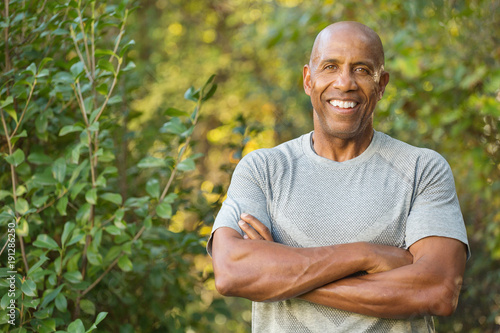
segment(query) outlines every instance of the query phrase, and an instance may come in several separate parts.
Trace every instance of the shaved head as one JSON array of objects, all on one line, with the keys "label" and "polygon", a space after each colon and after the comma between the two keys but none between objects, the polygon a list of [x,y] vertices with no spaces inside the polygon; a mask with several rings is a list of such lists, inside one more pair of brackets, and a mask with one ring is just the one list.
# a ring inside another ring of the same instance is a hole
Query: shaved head
[{"label": "shaved head", "polygon": [[373,59],[377,67],[384,66],[384,55],[383,46],[380,38],[377,33],[370,28],[360,23],[351,21],[342,21],[329,25],[318,34],[314,43],[311,54],[309,64],[312,68],[316,68],[316,60],[321,57],[324,48],[330,43],[335,43],[335,39],[338,37],[347,36],[361,40],[370,47]]}]

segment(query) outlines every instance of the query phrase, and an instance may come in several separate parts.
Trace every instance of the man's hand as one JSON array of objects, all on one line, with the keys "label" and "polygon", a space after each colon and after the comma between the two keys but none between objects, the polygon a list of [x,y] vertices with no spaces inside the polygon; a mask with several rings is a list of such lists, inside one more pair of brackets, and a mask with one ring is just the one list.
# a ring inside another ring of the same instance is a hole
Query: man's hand
[{"label": "man's hand", "polygon": [[371,247],[373,255],[372,261],[373,265],[370,269],[366,270],[367,273],[376,273],[388,271],[397,268],[408,265],[413,263],[413,258],[412,254],[408,251],[397,247],[378,244],[373,244],[369,243],[368,245]]},{"label": "man's hand", "polygon": [[[397,247],[377,244],[365,243],[369,247],[368,252],[372,254],[372,257],[370,261],[372,263],[371,268],[366,271],[368,273],[375,273],[388,271],[403,266],[408,265],[413,263],[413,257],[409,251]],[[273,238],[269,229],[257,219],[251,215],[245,213],[240,216],[239,226],[245,234],[243,239],[273,241]]]},{"label": "man's hand", "polygon": [[253,216],[249,214],[244,213],[240,216],[241,218],[238,224],[242,230],[245,234],[243,239],[249,239],[254,240],[258,239],[261,240],[274,241],[270,231],[266,226]]}]

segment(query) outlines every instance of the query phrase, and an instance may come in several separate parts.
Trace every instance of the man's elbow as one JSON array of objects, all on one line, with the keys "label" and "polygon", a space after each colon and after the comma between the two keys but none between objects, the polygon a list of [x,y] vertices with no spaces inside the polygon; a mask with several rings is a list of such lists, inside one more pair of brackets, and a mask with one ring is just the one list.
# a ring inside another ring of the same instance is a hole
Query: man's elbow
[{"label": "man's elbow", "polygon": [[462,277],[456,277],[443,284],[439,287],[439,291],[437,295],[435,295],[433,304],[430,311],[432,315],[441,316],[451,316],[455,311],[457,306],[462,283]]},{"label": "man's elbow", "polygon": [[234,287],[235,283],[231,281],[231,279],[227,277],[227,274],[220,273],[216,273],[215,276],[215,285],[216,289],[221,295],[226,296],[236,296],[235,293]]}]

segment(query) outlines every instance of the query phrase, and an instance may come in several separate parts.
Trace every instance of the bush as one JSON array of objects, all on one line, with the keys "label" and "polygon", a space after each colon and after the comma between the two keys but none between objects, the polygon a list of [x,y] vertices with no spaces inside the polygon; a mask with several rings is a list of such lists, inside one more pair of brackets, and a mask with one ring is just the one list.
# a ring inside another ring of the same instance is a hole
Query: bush
[{"label": "bush", "polygon": [[193,289],[204,281],[191,270],[193,255],[205,251],[196,230],[177,233],[168,230],[170,219],[186,205],[188,189],[183,189],[178,180],[182,174],[194,170],[197,154],[192,153],[192,137],[203,103],[216,92],[213,75],[201,89],[189,88],[184,97],[195,104],[191,113],[168,107],[164,114],[169,120],[157,129],[157,139],[164,144],[160,150],[144,147],[133,157],[128,156],[133,137],[126,124],[133,116],[126,105],[140,82],[133,77],[134,63],[128,59],[127,52],[134,43],[126,33],[128,15],[135,9],[132,1],[100,2],[80,0],[61,3],[54,1],[7,1],[2,24],[6,38],[0,42],[4,54],[0,95],[1,135],[0,189],[0,225],[6,228],[1,251],[2,267],[0,324],[3,330],[51,332],[56,330],[72,332],[89,332],[104,324],[112,331],[133,331],[140,327],[165,331],[180,330],[189,320],[194,327],[206,315],[191,311],[193,317],[180,316],[177,309],[184,308],[198,296]]}]

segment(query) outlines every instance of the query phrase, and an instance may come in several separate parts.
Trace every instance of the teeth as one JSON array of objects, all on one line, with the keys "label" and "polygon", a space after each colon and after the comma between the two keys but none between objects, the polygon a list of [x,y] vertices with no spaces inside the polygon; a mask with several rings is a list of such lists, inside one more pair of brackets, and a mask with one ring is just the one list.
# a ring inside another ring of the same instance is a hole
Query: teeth
[{"label": "teeth", "polygon": [[332,100],[331,99],[330,104],[336,107],[345,108],[353,108],[355,107],[357,103],[356,102],[348,101]]}]

